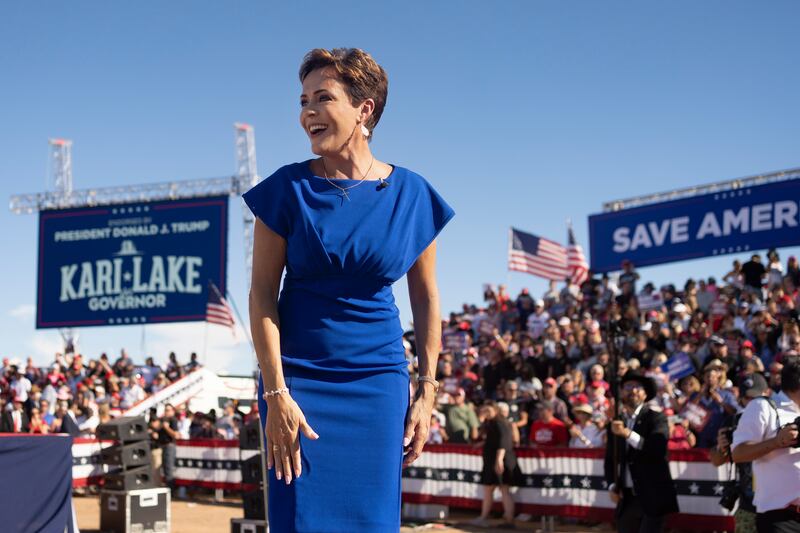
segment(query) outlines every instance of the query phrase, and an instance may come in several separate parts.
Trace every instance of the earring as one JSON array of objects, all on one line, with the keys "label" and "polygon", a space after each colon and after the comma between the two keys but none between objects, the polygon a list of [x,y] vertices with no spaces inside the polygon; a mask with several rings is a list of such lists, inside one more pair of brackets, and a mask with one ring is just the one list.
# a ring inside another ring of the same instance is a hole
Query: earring
[{"label": "earring", "polygon": [[370,133],[370,132],[366,126],[362,124],[361,126],[361,130],[362,134],[366,137],[369,137]]}]

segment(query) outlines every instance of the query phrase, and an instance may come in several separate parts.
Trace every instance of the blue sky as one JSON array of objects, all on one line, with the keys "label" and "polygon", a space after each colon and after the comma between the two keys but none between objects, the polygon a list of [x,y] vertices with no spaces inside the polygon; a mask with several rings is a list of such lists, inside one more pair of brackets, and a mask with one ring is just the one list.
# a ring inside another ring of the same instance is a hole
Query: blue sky
[{"label": "blue sky", "polygon": [[[480,302],[482,283],[508,283],[515,294],[522,286],[541,294],[547,282],[505,269],[509,225],[565,242],[565,218],[572,218],[578,240],[588,250],[587,218],[607,200],[800,166],[797,23],[800,7],[797,2],[471,2],[348,2],[181,2],[3,3],[0,10],[0,192],[4,198],[17,193],[41,191],[46,187],[48,137],[72,138],[75,188],[231,175],[234,171],[233,123],[240,120],[255,125],[260,174],[267,175],[282,164],[310,157],[307,139],[298,124],[298,66],[304,53],[314,47],[356,46],[368,50],[391,77],[388,103],[372,145],[377,157],[423,173],[457,212],[439,239],[438,275],[443,315],[466,302]],[[55,330],[33,330],[37,217],[16,215],[0,210],[6,286],[0,310],[0,354],[48,362],[60,340]],[[139,360],[146,353],[163,362],[171,348],[184,360],[194,349],[215,369],[247,373],[253,366],[249,346],[217,325],[178,324],[82,329],[79,347],[91,357],[125,347]],[[688,276],[724,275],[734,255],[642,269],[644,280],[683,283]],[[243,312],[246,302],[239,199],[231,203],[229,287]],[[412,319],[404,279],[394,286],[404,326]],[[783,257],[800,250],[784,249]]]}]

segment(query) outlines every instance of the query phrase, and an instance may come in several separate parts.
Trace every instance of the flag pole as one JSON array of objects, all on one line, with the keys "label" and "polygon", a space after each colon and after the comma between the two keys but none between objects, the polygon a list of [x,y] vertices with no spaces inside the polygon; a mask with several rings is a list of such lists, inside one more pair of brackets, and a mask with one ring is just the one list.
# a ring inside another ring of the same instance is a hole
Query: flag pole
[{"label": "flag pole", "polygon": [[511,271],[509,263],[509,258],[510,250],[512,246],[512,229],[513,228],[509,227],[508,238],[508,248],[509,252],[507,253],[506,262],[507,267],[506,270],[506,287],[510,292],[510,271]]},{"label": "flag pole", "polygon": [[203,351],[203,355],[202,362],[203,366],[206,366],[207,360],[206,362],[207,356],[207,347],[208,327],[208,323],[207,319],[204,323],[204,332]]}]

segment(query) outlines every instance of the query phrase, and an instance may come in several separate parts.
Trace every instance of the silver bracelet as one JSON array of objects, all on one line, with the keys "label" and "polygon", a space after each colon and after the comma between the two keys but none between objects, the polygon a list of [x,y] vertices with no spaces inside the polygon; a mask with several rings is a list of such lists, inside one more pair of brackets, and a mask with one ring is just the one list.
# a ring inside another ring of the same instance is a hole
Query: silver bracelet
[{"label": "silver bracelet", "polygon": [[283,387],[274,390],[268,391],[263,392],[263,397],[265,400],[269,397],[283,393],[288,393],[289,391],[288,387]]},{"label": "silver bracelet", "polygon": [[427,376],[419,376],[417,379],[418,383],[422,381],[426,381],[432,383],[434,386],[434,392],[438,392],[439,386],[440,386],[438,381],[431,377]]}]

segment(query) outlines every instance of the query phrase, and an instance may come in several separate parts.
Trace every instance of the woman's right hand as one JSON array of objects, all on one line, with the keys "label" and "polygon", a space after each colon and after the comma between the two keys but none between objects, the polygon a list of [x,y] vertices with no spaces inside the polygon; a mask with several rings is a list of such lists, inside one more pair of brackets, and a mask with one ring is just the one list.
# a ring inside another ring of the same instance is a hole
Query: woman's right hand
[{"label": "woman's right hand", "polygon": [[498,461],[495,461],[494,469],[496,474],[500,477],[501,477],[504,471],[504,464],[502,460]]},{"label": "woman's right hand", "polygon": [[287,392],[273,396],[267,402],[268,406],[265,433],[265,440],[268,470],[276,464],[276,476],[279,481],[283,477],[287,485],[301,474],[301,457],[299,441],[299,431],[302,430],[306,437],[315,440],[320,437],[307,422],[301,409],[291,396]]}]

